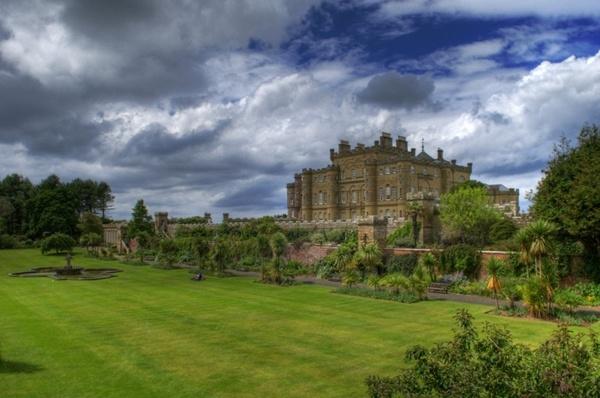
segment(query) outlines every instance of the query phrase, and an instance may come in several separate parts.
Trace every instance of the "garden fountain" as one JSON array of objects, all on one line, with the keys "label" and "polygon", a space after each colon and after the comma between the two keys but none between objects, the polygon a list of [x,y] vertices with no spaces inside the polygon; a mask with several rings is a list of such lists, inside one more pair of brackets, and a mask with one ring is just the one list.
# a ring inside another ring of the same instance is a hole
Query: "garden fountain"
[{"label": "garden fountain", "polygon": [[92,280],[105,279],[113,277],[115,273],[121,272],[122,270],[114,268],[85,268],[72,265],[72,257],[69,253],[65,258],[67,263],[62,267],[37,267],[27,271],[17,272],[9,274],[10,276],[21,277],[49,277],[56,280],[64,280],[68,279],[73,280]]}]

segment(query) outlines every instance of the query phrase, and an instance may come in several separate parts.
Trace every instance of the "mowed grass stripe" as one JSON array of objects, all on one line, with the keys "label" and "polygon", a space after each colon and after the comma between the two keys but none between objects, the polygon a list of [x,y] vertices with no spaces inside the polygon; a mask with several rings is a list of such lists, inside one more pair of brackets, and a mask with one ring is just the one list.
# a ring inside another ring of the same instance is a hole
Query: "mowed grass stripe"
[{"label": "mowed grass stripe", "polygon": [[466,307],[477,317],[477,322],[489,321],[507,325],[519,341],[533,345],[548,336],[555,326],[544,322],[508,319],[485,314],[489,307],[445,302],[428,302],[405,304],[334,294],[327,287],[306,285],[279,287],[254,282],[251,278],[212,278],[202,282],[192,282],[188,272],[116,263],[76,256],[74,263],[85,266],[122,268],[125,272],[112,279],[97,281],[53,281],[49,279],[24,279],[3,277],[6,273],[35,266],[65,264],[62,257],[42,256],[36,250],[0,251],[0,346],[6,358],[39,366],[42,370],[31,373],[0,373],[0,386],[8,386],[5,396],[40,397],[255,397],[344,397],[365,395],[364,378],[369,374],[394,374],[404,363],[402,359],[406,348],[416,343],[428,345],[449,338],[456,309]]}]

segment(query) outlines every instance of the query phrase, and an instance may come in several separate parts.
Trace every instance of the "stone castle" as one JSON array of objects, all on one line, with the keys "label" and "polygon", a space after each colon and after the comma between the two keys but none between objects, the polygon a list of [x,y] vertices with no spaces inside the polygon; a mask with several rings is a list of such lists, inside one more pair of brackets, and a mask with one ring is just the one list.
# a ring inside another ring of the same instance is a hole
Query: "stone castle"
[{"label": "stone castle", "polygon": [[[426,153],[423,146],[417,155],[415,148],[408,149],[406,138],[399,135],[394,142],[391,134],[383,132],[373,146],[366,146],[359,143],[352,149],[348,141],[341,140],[337,151],[330,149],[331,165],[320,169],[304,169],[294,176],[294,182],[287,185],[288,218],[305,221],[326,220],[355,220],[371,216],[391,218],[406,218],[408,214],[408,206],[411,201],[427,198],[434,201],[453,187],[470,179],[473,164],[460,165],[454,160],[445,160],[442,148],[437,150],[437,156],[433,157]],[[518,215],[518,190],[497,186],[488,186],[491,203],[508,215]]]}]

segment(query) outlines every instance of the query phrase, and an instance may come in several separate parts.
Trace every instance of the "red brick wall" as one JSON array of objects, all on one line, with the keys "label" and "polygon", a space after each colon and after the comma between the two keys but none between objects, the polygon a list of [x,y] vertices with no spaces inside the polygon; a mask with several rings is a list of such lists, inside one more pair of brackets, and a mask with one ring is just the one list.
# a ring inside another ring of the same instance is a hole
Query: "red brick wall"
[{"label": "red brick wall", "polygon": [[288,246],[286,253],[287,259],[291,260],[295,260],[307,265],[311,265],[323,258],[328,254],[335,250],[338,247],[334,245],[320,245],[308,244],[304,243],[301,247],[297,248],[292,245]]}]

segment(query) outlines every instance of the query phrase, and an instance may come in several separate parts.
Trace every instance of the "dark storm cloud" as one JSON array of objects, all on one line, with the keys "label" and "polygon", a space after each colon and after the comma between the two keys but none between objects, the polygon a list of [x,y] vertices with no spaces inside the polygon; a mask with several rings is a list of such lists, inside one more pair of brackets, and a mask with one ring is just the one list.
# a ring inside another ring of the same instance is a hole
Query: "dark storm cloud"
[{"label": "dark storm cloud", "polygon": [[149,0],[70,0],[65,2],[65,8],[63,14],[63,19],[71,28],[96,40],[100,39],[107,40],[123,40],[125,35],[147,23],[151,22],[160,23],[159,10],[155,1]]},{"label": "dark storm cloud", "polygon": [[218,208],[233,209],[241,210],[246,209],[269,210],[282,207],[284,199],[280,193],[281,187],[285,184],[283,180],[279,181],[277,180],[270,183],[263,181],[241,189],[215,202],[214,206]]},{"label": "dark storm cloud", "polygon": [[388,108],[402,108],[411,109],[429,103],[432,94],[435,88],[433,80],[427,76],[403,75],[396,72],[387,72],[373,77],[364,89],[357,94],[357,98],[360,102]]},{"label": "dark storm cloud", "polygon": [[208,130],[192,131],[180,136],[169,133],[163,125],[156,123],[147,126],[130,140],[120,154],[123,158],[128,159],[132,157],[145,156],[168,155],[192,148],[199,150],[203,147],[213,143],[221,132],[230,123],[227,121],[219,124],[216,128]]}]

